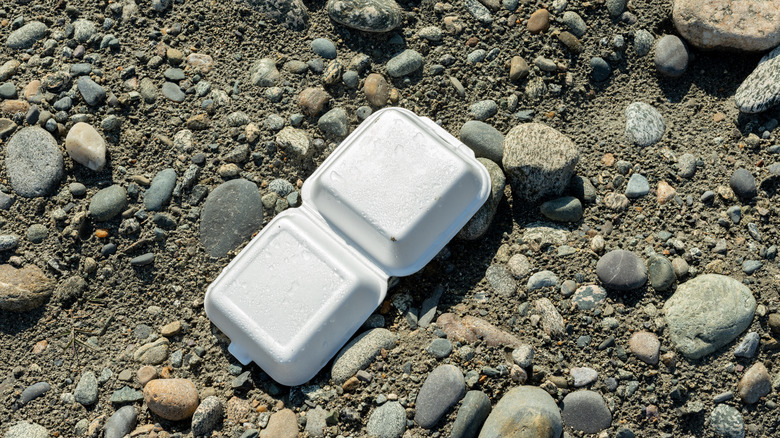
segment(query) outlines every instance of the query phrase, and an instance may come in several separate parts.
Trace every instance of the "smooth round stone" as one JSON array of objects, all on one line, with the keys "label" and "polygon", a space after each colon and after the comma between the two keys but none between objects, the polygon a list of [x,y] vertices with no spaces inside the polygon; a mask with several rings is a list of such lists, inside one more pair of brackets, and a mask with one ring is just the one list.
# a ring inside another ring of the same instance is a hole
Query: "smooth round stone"
[{"label": "smooth round stone", "polygon": [[222,184],[211,192],[205,202],[201,211],[200,240],[209,255],[216,258],[222,257],[245,241],[262,226],[263,214],[262,202],[257,186],[253,183],[243,179],[235,179]]},{"label": "smooth round stone", "polygon": [[137,267],[146,266],[153,263],[155,258],[154,253],[146,253],[135,257],[130,260],[130,264]]},{"label": "smooth round stone", "polygon": [[95,34],[96,30],[96,26],[92,21],[84,19],[80,19],[73,22],[74,32],[74,38],[77,42],[82,43],[86,42]]},{"label": "smooth round stone", "polygon": [[99,191],[93,196],[90,202],[88,210],[93,219],[97,221],[107,221],[118,215],[125,207],[127,203],[127,191],[121,186],[115,184]]},{"label": "smooth round stone", "polygon": [[366,78],[364,82],[363,90],[369,103],[374,107],[383,107],[387,102],[389,98],[390,86],[384,77],[377,73],[371,73]]},{"label": "smooth round stone", "polygon": [[160,338],[155,341],[150,342],[139,347],[133,354],[133,359],[137,362],[145,364],[156,365],[163,363],[168,357],[170,341],[165,338]]},{"label": "smooth round stone", "polygon": [[742,414],[738,410],[731,406],[724,404],[720,404],[715,407],[710,415],[710,428],[719,436],[730,438],[745,438],[745,426]]},{"label": "smooth round stone", "polygon": [[367,367],[381,351],[383,349],[389,350],[395,346],[396,340],[395,334],[383,328],[375,328],[362,333],[345,345],[339,353],[335,356],[331,370],[331,376],[336,384],[341,385],[358,371]]},{"label": "smooth round stone", "polygon": [[453,347],[451,341],[441,338],[437,338],[430,343],[426,349],[426,351],[438,359],[442,359],[447,357],[451,354]]},{"label": "smooth round stone", "polygon": [[183,70],[179,68],[167,68],[163,74],[166,79],[173,82],[178,82],[184,80],[186,76]]},{"label": "smooth round stone", "polygon": [[666,291],[675,283],[676,277],[672,263],[666,258],[658,255],[651,257],[648,261],[648,278],[651,286],[658,291]]},{"label": "smooth round stone", "polygon": [[507,264],[510,271],[514,277],[520,279],[528,275],[532,268],[529,258],[522,254],[514,254],[509,260]]},{"label": "smooth round stone", "polygon": [[44,272],[34,264],[29,264],[19,270],[8,264],[2,264],[0,268],[0,309],[13,312],[25,312],[42,306],[51,295],[54,285],[46,276]]},{"label": "smooth round stone", "polygon": [[156,379],[150,381],[145,385],[143,390],[144,396],[144,402],[149,409],[158,416],[167,420],[176,421],[182,420],[191,417],[198,406],[198,392],[193,382],[188,379]]},{"label": "smooth round stone", "polygon": [[406,49],[389,60],[386,64],[386,70],[388,75],[395,78],[404,76],[413,73],[422,67],[424,60],[420,53],[411,49]]},{"label": "smooth round stone", "polygon": [[58,184],[63,175],[64,163],[62,154],[55,139],[44,129],[37,126],[22,128],[10,138],[5,147],[5,166],[12,187],[17,194],[24,197],[35,197],[48,195]]},{"label": "smooth round stone", "polygon": [[507,431],[520,431],[524,432],[523,436],[538,438],[560,438],[563,429],[560,411],[554,399],[543,389],[533,386],[519,386],[508,391],[495,406],[482,427],[479,438],[507,438]]},{"label": "smooth round stone", "polygon": [[592,368],[586,367],[575,367],[570,369],[570,375],[572,376],[573,382],[575,387],[582,387],[590,384],[597,380],[598,376],[598,372]]},{"label": "smooth round stone", "polygon": [[433,42],[440,42],[443,38],[443,33],[440,27],[436,26],[427,26],[419,30],[418,35],[419,37]]},{"label": "smooth round stone", "polygon": [[629,0],[606,0],[606,6],[609,13],[611,17],[617,17],[621,15],[625,10]]},{"label": "smooth round stone", "polygon": [[353,70],[348,70],[343,74],[342,78],[342,82],[348,87],[352,89],[356,89],[359,84],[359,76],[357,72]]},{"label": "smooth round stone", "polygon": [[73,394],[77,402],[85,406],[89,406],[95,404],[98,399],[98,381],[93,371],[85,371],[81,376]]},{"label": "smooth round stone", "polygon": [[747,170],[743,168],[738,168],[732,175],[730,179],[730,186],[734,193],[740,198],[747,200],[754,198],[757,194],[757,188],[756,181],[752,174]]},{"label": "smooth round stone", "polygon": [[45,427],[35,423],[31,423],[24,421],[20,421],[15,424],[6,431],[3,438],[49,438],[49,432]]},{"label": "smooth round stone", "polygon": [[532,13],[527,22],[527,27],[528,31],[532,34],[537,34],[545,31],[549,29],[550,23],[550,15],[548,10],[544,9],[540,9]]},{"label": "smooth round stone", "polygon": [[80,76],[77,82],[77,88],[83,99],[89,106],[97,106],[101,104],[105,101],[106,95],[105,89],[94,81],[88,76]]},{"label": "smooth round stone", "polygon": [[47,29],[47,27],[44,23],[37,21],[32,21],[11,32],[6,41],[6,46],[15,50],[31,48],[36,42],[44,37]]},{"label": "smooth round stone", "polygon": [[422,427],[428,429],[432,428],[449,408],[459,401],[465,394],[465,381],[462,372],[455,365],[446,364],[438,367],[429,374],[420,390],[415,402],[416,411],[414,420]]},{"label": "smooth round stone", "polygon": [[651,33],[644,29],[639,29],[636,33],[634,37],[634,49],[638,57],[643,57],[648,54],[652,50],[653,44],[655,40]]},{"label": "smooth round stone", "polygon": [[726,276],[714,274],[704,274],[679,285],[676,291],[666,302],[663,307],[668,329],[668,333],[672,342],[682,354],[691,359],[698,359],[717,350],[732,341],[751,324],[757,304],[750,289],[741,282]]},{"label": "smooth round stone", "polygon": [[772,383],[766,366],[762,362],[757,362],[747,370],[740,380],[737,386],[737,394],[742,401],[746,404],[755,404],[763,397],[772,392]]},{"label": "smooth round stone", "polygon": [[655,334],[644,331],[633,333],[629,341],[629,349],[637,358],[650,365],[657,365],[659,360],[660,342]]},{"label": "smooth round stone", "polygon": [[742,83],[738,88],[735,94],[735,103],[741,112],[746,113],[760,113],[780,103],[780,46],[779,46],[763,57],[755,69]]},{"label": "smooth round stone", "polygon": [[561,194],[568,185],[579,158],[579,149],[570,139],[555,129],[539,123],[525,123],[512,128],[505,137],[504,146],[503,166],[514,193],[521,201],[534,203],[544,198],[557,196]]},{"label": "smooth round stone", "polygon": [[540,289],[546,287],[556,287],[560,284],[560,280],[554,273],[550,271],[546,270],[534,273],[529,279],[526,286],[529,291]]},{"label": "smooth round stone", "polygon": [[687,47],[681,39],[674,35],[665,35],[656,43],[654,60],[656,68],[662,75],[673,78],[679,77],[683,75],[687,68],[689,60],[689,55]]},{"label": "smooth round stone", "polygon": [[611,68],[607,62],[603,58],[599,57],[594,57],[590,59],[591,74],[592,78],[597,82],[601,82],[607,80],[611,74]]},{"label": "smooth round stone", "polygon": [[596,272],[599,279],[607,289],[612,289],[620,291],[628,291],[637,289],[643,286],[647,280],[647,271],[644,263],[637,255],[632,252],[624,250],[613,250],[600,258],[596,266]]},{"label": "smooth round stone", "polygon": [[458,411],[457,416],[452,426],[450,434],[450,438],[468,438],[477,436],[481,428],[491,411],[491,405],[490,400],[486,394],[481,391],[474,391],[467,392]]},{"label": "smooth round stone", "polygon": [[697,167],[697,160],[695,156],[691,154],[687,153],[680,156],[677,161],[678,169],[678,175],[683,178],[689,178],[693,177],[696,171]]},{"label": "smooth round stone", "polygon": [[46,238],[48,234],[48,230],[45,225],[39,224],[32,224],[27,230],[26,235],[27,239],[31,242],[37,244],[43,242]]},{"label": "smooth round stone", "polygon": [[270,87],[276,85],[281,79],[281,75],[276,67],[274,60],[268,58],[264,58],[257,61],[250,69],[250,80],[255,85],[263,87]]},{"label": "smooth round stone", "polygon": [[672,11],[672,19],[677,30],[688,42],[697,47],[710,50],[727,49],[739,51],[762,51],[774,48],[780,44],[780,5],[772,1],[738,0],[711,0],[704,2],[696,0],[674,0]]},{"label": "smooth round stone", "polygon": [[469,108],[469,114],[475,119],[479,121],[483,121],[497,114],[498,110],[498,104],[493,100],[484,100],[472,104]]},{"label": "smooth round stone", "polygon": [[572,297],[572,303],[576,305],[581,310],[590,310],[595,308],[606,299],[607,293],[605,289],[597,285],[584,285],[577,288]]},{"label": "smooth round stone", "polygon": [[371,436],[379,438],[400,438],[403,434],[406,428],[406,412],[402,405],[396,401],[385,403],[374,410],[369,418],[366,426],[366,430]]},{"label": "smooth round stone", "polygon": [[658,142],[662,138],[666,127],[662,116],[659,111],[647,104],[642,102],[634,102],[627,107],[625,111],[626,123],[625,134],[628,141],[640,146],[649,146]]},{"label": "smooth round stone", "polygon": [[477,120],[467,121],[461,128],[460,133],[460,140],[474,151],[476,157],[483,157],[499,164],[503,157],[503,148],[504,138],[503,134],[495,128],[488,124]]},{"label": "smooth round stone", "polygon": [[71,158],[78,163],[83,165],[94,171],[102,170],[106,162],[106,143],[102,136],[89,124],[83,122],[75,123],[69,131],[65,141],[65,147],[66,151]]},{"label": "smooth round stone", "polygon": [[326,38],[315,38],[311,43],[311,48],[314,53],[324,58],[329,59],[335,59],[337,56],[337,50],[335,44],[330,40]]},{"label": "smooth round stone", "polygon": [[398,27],[402,19],[402,11],[398,4],[393,0],[329,0],[326,5],[326,9],[331,19],[336,22],[350,28],[370,32],[386,32]]},{"label": "smooth round stone", "polygon": [[137,415],[136,408],[132,405],[127,405],[120,408],[113,414],[109,418],[106,422],[103,428],[104,434],[104,438],[121,438],[130,433],[136,425]]},{"label": "smooth round stone", "polygon": [[588,433],[597,433],[609,427],[612,420],[612,416],[601,395],[595,392],[586,390],[581,390],[569,394],[564,398],[563,403],[562,415],[564,424],[574,429]]},{"label": "smooth round stone", "polygon": [[629,179],[626,188],[625,192],[625,196],[629,198],[637,198],[642,197],[648,194],[650,190],[649,182],[646,177],[635,172]]},{"label": "smooth round stone", "polygon": [[147,210],[152,211],[160,210],[166,202],[170,200],[172,193],[176,184],[176,173],[174,169],[170,168],[158,172],[153,179],[150,186],[144,193],[144,205]]},{"label": "smooth round stone", "polygon": [[583,207],[579,199],[568,196],[555,199],[545,202],[540,206],[540,210],[543,215],[549,219],[560,222],[577,222],[583,217]]},{"label": "smooth round stone", "polygon": [[7,82],[0,85],[0,98],[5,99],[12,99],[16,98],[17,94],[16,86],[12,82]]},{"label": "smooth round stone", "polygon": [[581,38],[585,33],[587,29],[587,26],[585,22],[576,12],[570,11],[565,11],[561,20],[565,25],[569,27],[570,32],[576,36],[576,37]]},{"label": "smooth round stone", "polygon": [[162,94],[171,101],[179,103],[184,101],[186,97],[185,93],[181,89],[177,83],[171,82],[166,81],[161,88]]}]

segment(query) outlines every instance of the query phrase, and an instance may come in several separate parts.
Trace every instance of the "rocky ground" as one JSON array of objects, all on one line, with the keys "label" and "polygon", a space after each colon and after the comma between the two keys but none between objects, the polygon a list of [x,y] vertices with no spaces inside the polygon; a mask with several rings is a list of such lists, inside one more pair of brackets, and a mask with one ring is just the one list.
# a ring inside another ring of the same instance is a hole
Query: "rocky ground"
[{"label": "rocky ground", "polygon": [[[612,436],[617,437],[779,436],[780,267],[777,260],[780,50],[780,5],[776,0],[700,1],[527,1],[261,0],[215,2],[203,0],[8,0],[0,5],[0,330],[0,431],[6,438],[55,436],[414,437]],[[311,381],[296,387],[281,386],[255,365],[242,366],[227,351],[229,340],[208,320],[202,304],[206,288],[258,230],[283,210],[301,205],[301,184],[363,119],[384,106],[399,106],[430,118],[471,147],[491,174],[492,197],[455,239],[419,273],[401,279],[351,342]]]}]

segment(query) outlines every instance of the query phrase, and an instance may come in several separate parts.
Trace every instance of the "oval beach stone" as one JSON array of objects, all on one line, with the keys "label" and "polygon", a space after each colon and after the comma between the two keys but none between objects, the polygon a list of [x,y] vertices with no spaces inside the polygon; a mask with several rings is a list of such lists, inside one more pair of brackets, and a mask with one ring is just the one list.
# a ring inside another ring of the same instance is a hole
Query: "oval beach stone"
[{"label": "oval beach stone", "polygon": [[596,266],[596,273],[600,280],[606,288],[622,291],[628,291],[640,288],[644,285],[647,279],[647,270],[643,261],[636,255],[630,251],[622,250],[613,250],[600,258]]}]

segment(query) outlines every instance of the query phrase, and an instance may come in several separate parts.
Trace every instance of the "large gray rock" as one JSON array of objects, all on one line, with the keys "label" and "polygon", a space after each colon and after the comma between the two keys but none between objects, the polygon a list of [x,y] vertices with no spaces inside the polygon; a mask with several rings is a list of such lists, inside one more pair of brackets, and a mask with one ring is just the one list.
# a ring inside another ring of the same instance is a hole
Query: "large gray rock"
[{"label": "large gray rock", "polygon": [[532,386],[521,386],[508,391],[496,405],[484,424],[478,438],[560,438],[562,431],[562,422],[560,410],[549,393],[538,387]]},{"label": "large gray rock", "polygon": [[415,421],[423,428],[432,428],[447,411],[465,395],[465,381],[462,372],[455,365],[445,364],[438,367],[431,372],[426,379],[415,401],[416,407]]},{"label": "large gray rock", "polygon": [[131,405],[126,405],[117,410],[106,422],[103,429],[104,431],[104,438],[122,438],[131,432],[136,425],[137,415],[135,407]]},{"label": "large gray rock", "polygon": [[775,1],[737,0],[675,0],[673,4],[672,17],[675,26],[681,35],[694,46],[704,49],[728,49],[740,51],[761,51],[770,49],[780,44],[780,3]]},{"label": "large gray rock", "polygon": [[450,438],[472,438],[476,437],[485,421],[491,411],[491,405],[489,397],[481,391],[474,390],[466,393],[451,430]]},{"label": "large gray rock", "polygon": [[672,296],[668,299],[663,308],[671,341],[684,356],[691,359],[697,359],[713,352],[732,341],[751,324],[757,304],[749,288],[737,280],[726,276],[714,274],[707,274],[699,276],[680,285]]},{"label": "large gray rock", "polygon": [[513,190],[521,202],[529,202],[534,203],[544,198],[557,196],[561,194],[568,184],[579,158],[579,151],[575,144],[567,137],[553,128],[537,123],[527,123],[516,126],[506,135],[504,143],[503,166]]},{"label": "large gray rock", "polygon": [[746,113],[757,113],[762,112],[780,103],[780,45],[762,58],[755,69],[743,82],[738,88],[735,94],[735,103],[741,112]]},{"label": "large gray rock", "polygon": [[475,240],[480,238],[486,233],[490,226],[494,217],[499,204],[503,196],[506,183],[506,178],[498,165],[486,158],[478,158],[477,160],[486,167],[490,176],[491,184],[491,191],[487,200],[467,223],[458,233],[458,237],[467,240]]},{"label": "large gray rock", "polygon": [[386,32],[398,27],[402,18],[402,11],[398,4],[393,0],[329,0],[326,6],[327,12],[332,20],[347,27],[368,32]]},{"label": "large gray rock", "polygon": [[374,410],[369,418],[366,426],[366,430],[372,437],[381,438],[400,438],[406,429],[406,412],[399,402],[388,402]]},{"label": "large gray rock", "polygon": [[32,197],[45,196],[55,189],[63,175],[64,162],[62,152],[51,134],[39,126],[30,126],[22,129],[12,136],[5,147],[5,164],[12,188],[22,197]]},{"label": "large gray rock", "polygon": [[396,342],[396,336],[388,330],[381,328],[376,328],[360,334],[342,348],[335,358],[332,366],[331,373],[332,378],[336,384],[341,384],[358,371],[369,365],[380,352],[382,348],[388,350],[394,347]]},{"label": "large gray rock", "polygon": [[308,12],[302,0],[248,0],[249,4],[256,7],[262,12],[278,22],[293,30],[302,30],[307,26],[308,18]]},{"label": "large gray rock", "polygon": [[222,184],[211,192],[205,202],[201,212],[200,239],[209,255],[217,258],[222,257],[248,239],[251,235],[262,227],[263,215],[263,208],[260,194],[256,185],[249,181],[242,179],[235,179]]}]

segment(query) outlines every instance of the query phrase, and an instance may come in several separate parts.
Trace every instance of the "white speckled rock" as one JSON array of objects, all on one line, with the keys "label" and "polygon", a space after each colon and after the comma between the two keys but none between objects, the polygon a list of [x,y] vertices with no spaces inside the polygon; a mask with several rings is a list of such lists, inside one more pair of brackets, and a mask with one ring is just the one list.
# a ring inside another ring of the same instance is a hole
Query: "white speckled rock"
[{"label": "white speckled rock", "polygon": [[735,103],[741,112],[746,113],[757,113],[762,112],[780,103],[780,46],[779,46],[763,57],[754,71],[744,80],[735,93]]},{"label": "white speckled rock", "polygon": [[649,146],[658,142],[662,137],[665,131],[665,124],[662,116],[659,111],[647,104],[642,102],[634,102],[625,109],[626,123],[625,134],[628,141],[640,146]]},{"label": "white speckled rock", "polygon": [[99,171],[105,166],[106,160],[106,145],[105,141],[95,128],[88,124],[83,122],[78,122],[69,131],[65,141],[65,147],[68,154],[73,160],[95,171]]},{"label": "white speckled rock", "polygon": [[754,0],[675,0],[673,3],[672,18],[676,28],[684,38],[697,47],[705,49],[733,49],[747,51],[760,51],[769,49],[780,44],[780,2],[773,0],[758,1]]}]

